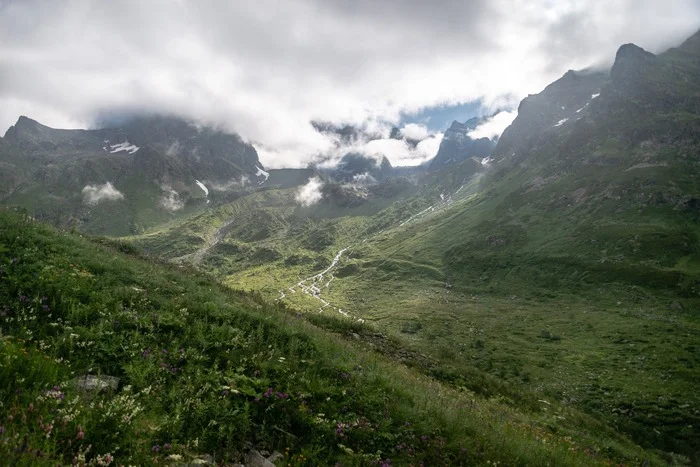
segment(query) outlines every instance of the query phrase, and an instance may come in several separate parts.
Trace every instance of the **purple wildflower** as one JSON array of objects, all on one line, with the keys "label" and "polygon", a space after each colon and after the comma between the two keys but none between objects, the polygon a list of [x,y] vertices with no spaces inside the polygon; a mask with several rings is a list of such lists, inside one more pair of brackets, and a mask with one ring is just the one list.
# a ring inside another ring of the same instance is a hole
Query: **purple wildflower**
[{"label": "purple wildflower", "polygon": [[277,392],[276,395],[277,398],[280,399],[286,399],[290,396],[287,393]]},{"label": "purple wildflower", "polygon": [[428,440],[428,436],[426,435],[422,435],[420,439],[425,442],[426,441]]},{"label": "purple wildflower", "polygon": [[164,444],[163,448],[166,450],[170,450],[172,447],[170,443],[165,443],[167,444]]},{"label": "purple wildflower", "polygon": [[12,257],[11,264],[15,264],[19,261],[17,257],[14,257],[13,259]]},{"label": "purple wildflower", "polygon": [[270,398],[271,397],[273,393],[273,390],[270,386],[265,393],[264,392],[263,397],[268,398]]},{"label": "purple wildflower", "polygon": [[159,452],[161,448],[159,447],[161,446],[157,445],[158,444],[152,446],[152,452],[157,453]]},{"label": "purple wildflower", "polygon": [[6,431],[5,427],[0,425],[0,435],[4,434]]},{"label": "purple wildflower", "polygon": [[29,301],[28,297],[25,295],[20,295],[19,300],[21,301],[19,302],[25,303]]},{"label": "purple wildflower", "polygon": [[141,355],[144,359],[149,357],[151,352],[149,347],[147,349],[143,351]]},{"label": "purple wildflower", "polygon": [[167,354],[169,352],[164,348],[163,347],[162,352],[163,354]]}]

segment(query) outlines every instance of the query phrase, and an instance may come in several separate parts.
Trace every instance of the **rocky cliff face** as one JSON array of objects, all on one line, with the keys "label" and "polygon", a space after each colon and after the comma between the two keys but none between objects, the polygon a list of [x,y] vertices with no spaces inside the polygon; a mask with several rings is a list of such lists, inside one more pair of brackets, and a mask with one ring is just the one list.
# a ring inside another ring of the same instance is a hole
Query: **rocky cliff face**
[{"label": "rocky cliff face", "polygon": [[477,164],[473,164],[476,171],[481,167],[480,161],[490,156],[496,144],[495,142],[487,138],[472,139],[468,134],[477,127],[482,120],[479,118],[474,118],[462,123],[454,121],[450,127],[445,133],[437,154],[434,159],[430,162],[429,169],[436,170],[449,165],[456,165],[466,160],[474,158]]}]

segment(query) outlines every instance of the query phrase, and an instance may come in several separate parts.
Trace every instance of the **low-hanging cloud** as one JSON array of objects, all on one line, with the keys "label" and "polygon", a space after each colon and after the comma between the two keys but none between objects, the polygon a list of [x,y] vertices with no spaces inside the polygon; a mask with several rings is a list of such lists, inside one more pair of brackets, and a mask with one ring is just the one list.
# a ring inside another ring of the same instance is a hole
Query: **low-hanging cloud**
[{"label": "low-hanging cloud", "polygon": [[[304,166],[333,148],[333,139],[316,131],[309,122],[322,121],[368,126],[399,123],[402,116],[433,106],[481,101],[485,108],[515,108],[522,97],[540,90],[567,70],[609,64],[621,43],[633,42],[655,53],[675,45],[700,27],[700,3],[695,0],[620,0],[615,2],[534,0],[515,4],[507,0],[476,0],[467,2],[408,0],[333,2],[322,0],[294,0],[218,1],[122,0],[107,2],[72,0],[0,0],[0,128],[7,128],[23,113],[53,127],[88,127],[106,114],[150,111],[171,113],[236,132],[256,146],[265,167]],[[80,89],[79,93],[64,92],[68,89]]]},{"label": "low-hanging cloud", "polygon": [[409,123],[403,127],[400,131],[405,138],[419,141],[423,140],[428,137],[430,133],[428,129],[425,125],[413,123]]},{"label": "low-hanging cloud", "polygon": [[172,212],[180,210],[184,207],[184,202],[179,194],[171,187],[167,185],[160,186],[162,191],[163,189],[163,194],[159,201],[160,206],[167,210]]},{"label": "low-hanging cloud", "polygon": [[502,111],[493,116],[488,118],[473,130],[468,132],[468,136],[473,139],[483,138],[485,137],[491,139],[501,136],[503,132],[513,121],[517,116],[517,110],[511,111]]},{"label": "low-hanging cloud", "polygon": [[209,180],[207,184],[213,191],[224,192],[236,190],[243,188],[247,186],[251,183],[249,178],[243,175],[238,178],[234,178],[226,182],[222,183],[217,182]]},{"label": "low-hanging cloud", "polygon": [[124,199],[124,195],[113,186],[110,181],[105,183],[106,184],[87,185],[83,188],[82,193],[85,203],[89,205],[94,206],[103,201],[112,201]]},{"label": "low-hanging cloud", "polygon": [[306,184],[300,187],[295,197],[296,201],[303,206],[310,206],[319,202],[323,196],[321,190],[324,184],[322,180],[318,177],[312,177]]}]

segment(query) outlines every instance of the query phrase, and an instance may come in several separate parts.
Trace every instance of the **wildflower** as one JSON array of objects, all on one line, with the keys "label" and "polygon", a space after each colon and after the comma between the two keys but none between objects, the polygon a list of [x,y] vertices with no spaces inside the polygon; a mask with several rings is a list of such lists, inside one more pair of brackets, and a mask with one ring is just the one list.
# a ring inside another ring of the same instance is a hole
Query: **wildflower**
[{"label": "wildflower", "polygon": [[153,445],[151,450],[153,451],[151,452],[157,453],[161,450],[160,446],[156,444],[157,445]]},{"label": "wildflower", "polygon": [[267,398],[271,397],[273,393],[273,389],[271,387],[267,389],[267,390],[263,395],[263,397]]},{"label": "wildflower", "polygon": [[167,444],[164,444],[163,448],[166,450],[170,450],[172,447],[170,443],[165,443]]},{"label": "wildflower", "polygon": [[142,358],[144,358],[144,359],[149,357],[151,352],[149,347],[141,353]]},{"label": "wildflower", "polygon": [[76,438],[76,439],[80,440],[84,439],[85,435],[83,429],[81,425],[78,425],[78,432]]},{"label": "wildflower", "polygon": [[276,395],[277,398],[280,399],[286,399],[290,396],[287,393],[277,392]]},{"label": "wildflower", "polygon": [[163,354],[167,354],[169,352],[164,348],[163,347],[162,352]]},{"label": "wildflower", "polygon": [[426,441],[428,440],[428,436],[426,435],[422,435],[420,439],[425,442]]},{"label": "wildflower", "polygon": [[19,300],[21,301],[19,302],[25,303],[29,301],[28,297],[25,295],[20,295]]},{"label": "wildflower", "polygon": [[12,257],[11,264],[15,264],[19,261],[17,257],[14,257],[13,259]]},{"label": "wildflower", "polygon": [[0,426],[0,435],[4,434],[6,431],[5,427],[1,425]]}]

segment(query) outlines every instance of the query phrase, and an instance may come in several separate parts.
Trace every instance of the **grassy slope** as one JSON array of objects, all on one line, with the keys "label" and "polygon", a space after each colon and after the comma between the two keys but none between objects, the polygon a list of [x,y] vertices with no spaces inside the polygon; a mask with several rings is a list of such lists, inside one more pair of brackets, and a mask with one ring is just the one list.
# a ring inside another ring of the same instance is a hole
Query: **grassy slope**
[{"label": "grassy slope", "polygon": [[[457,391],[373,353],[253,297],[237,294],[192,271],[174,269],[133,255],[124,244],[105,240],[88,240],[53,230],[4,210],[0,214],[0,299],[2,303],[0,369],[1,418],[0,451],[5,461],[22,464],[74,462],[84,456],[89,463],[109,453],[120,463],[164,462],[170,454],[192,460],[208,453],[221,463],[239,459],[249,446],[285,451],[285,462],[294,465],[340,463],[354,465],[390,458],[398,465],[423,461],[434,465],[483,463],[487,460],[526,465],[581,465],[614,462],[638,463],[643,458],[656,459],[583,415],[559,405],[523,414],[496,400],[485,400],[468,391]],[[82,394],[69,380],[87,373],[121,377],[119,389],[98,394]],[[326,322],[325,327],[342,329],[342,323]]]},{"label": "grassy slope", "polygon": [[[240,229],[276,225],[258,238],[236,229],[204,257],[201,266],[238,288],[258,291],[271,300],[300,279],[324,269],[339,249],[349,247],[330,287],[322,293],[334,305],[368,321],[395,336],[402,336],[413,348],[439,359],[441,364],[429,371],[441,380],[485,394],[500,394],[523,405],[539,398],[555,399],[593,414],[647,446],[691,456],[697,452],[698,398],[695,389],[700,361],[696,346],[700,325],[693,311],[698,305],[697,219],[685,209],[655,204],[638,196],[640,183],[652,177],[659,197],[673,199],[669,191],[698,192],[693,162],[668,151],[653,166],[636,167],[650,149],[647,145],[615,171],[595,166],[568,172],[543,164],[496,172],[463,188],[451,203],[401,226],[401,222],[439,198],[438,193],[455,193],[463,180],[449,179],[449,172],[434,174],[420,191],[421,196],[398,203],[372,216],[313,217],[313,211],[301,212],[293,203],[293,191],[273,191],[248,197],[169,230],[136,239],[137,245],[172,258],[171,246],[194,239],[185,251],[198,249],[229,217],[241,216]],[[305,294],[288,292],[284,302],[300,310],[318,310],[319,302]]]}]

